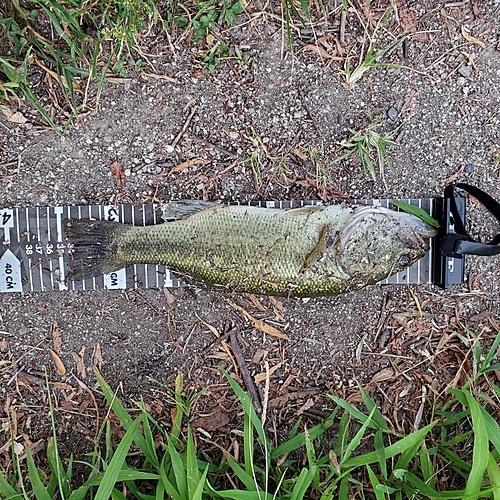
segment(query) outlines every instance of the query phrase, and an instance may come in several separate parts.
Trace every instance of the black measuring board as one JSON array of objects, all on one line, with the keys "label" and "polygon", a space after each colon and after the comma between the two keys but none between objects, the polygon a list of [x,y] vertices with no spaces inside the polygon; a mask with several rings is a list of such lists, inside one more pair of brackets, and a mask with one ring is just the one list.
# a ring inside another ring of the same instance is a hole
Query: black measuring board
[{"label": "black measuring board", "polygon": [[[101,276],[80,281],[68,281],[69,256],[65,241],[62,223],[63,219],[96,219],[109,220],[139,226],[162,223],[160,205],[150,204],[132,205],[61,206],[52,207],[6,208],[0,209],[0,292],[59,291],[72,290],[155,288],[183,286],[183,282],[162,265],[138,264]],[[432,283],[434,278],[434,261],[440,257],[433,247],[435,243],[430,240],[431,250],[421,259],[407,269],[379,283],[384,284],[409,284]],[[295,201],[258,201],[247,203],[251,206],[288,209],[311,205],[321,205],[320,201]],[[433,215],[436,199],[410,199],[405,201],[421,208]],[[373,200],[349,200],[349,202],[371,204],[389,208],[391,200]]]}]

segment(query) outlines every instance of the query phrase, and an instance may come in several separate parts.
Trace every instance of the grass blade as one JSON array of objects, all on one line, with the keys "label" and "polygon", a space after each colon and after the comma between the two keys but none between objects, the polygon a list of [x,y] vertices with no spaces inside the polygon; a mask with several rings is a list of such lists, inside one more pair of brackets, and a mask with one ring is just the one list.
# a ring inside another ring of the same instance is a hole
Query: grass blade
[{"label": "grass blade", "polygon": [[479,498],[481,490],[481,486],[485,472],[488,466],[489,459],[488,436],[480,408],[480,405],[469,391],[465,390],[464,391],[471,414],[472,426],[474,433],[474,441],[472,466],[465,490],[465,494],[477,494]]},{"label": "grass blade", "polygon": [[[427,434],[437,423],[436,421],[405,437],[393,444],[385,448],[386,460],[404,451],[411,446],[413,446],[417,443],[421,443]],[[365,454],[351,458],[343,463],[343,468],[354,468],[359,466],[376,462],[378,459],[376,452],[370,452]]]},{"label": "grass blade", "polygon": [[111,494],[116,483],[120,472],[123,468],[125,464],[125,459],[132,443],[138,431],[139,425],[142,421],[142,416],[136,419],[129,427],[117,448],[102,478],[102,480],[96,493],[95,498],[107,499]]},{"label": "grass blade", "polygon": [[391,204],[410,214],[414,215],[423,221],[434,227],[439,228],[440,226],[439,222],[422,209],[418,207],[402,201],[394,200],[390,202]]},{"label": "grass blade", "polygon": [[354,450],[356,449],[364,435],[366,429],[369,425],[375,412],[375,407],[370,413],[368,417],[347,447],[341,458],[339,466],[341,466],[347,461]]},{"label": "grass blade", "polygon": [[36,500],[53,500],[49,494],[43,485],[41,481],[30,450],[29,446],[25,445],[26,457],[29,475],[29,480],[31,484]]}]

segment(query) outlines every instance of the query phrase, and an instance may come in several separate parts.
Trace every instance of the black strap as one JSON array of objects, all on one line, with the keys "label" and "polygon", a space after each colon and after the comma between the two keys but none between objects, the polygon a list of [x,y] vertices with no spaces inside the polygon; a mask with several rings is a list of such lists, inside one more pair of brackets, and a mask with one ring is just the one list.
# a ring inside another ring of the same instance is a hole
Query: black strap
[{"label": "black strap", "polygon": [[455,233],[451,233],[444,236],[442,242],[442,250],[444,254],[448,256],[459,257],[464,254],[490,256],[500,254],[500,233],[488,243],[482,243],[478,242],[467,233],[465,227],[465,223],[462,219],[458,211],[455,199],[455,189],[459,188],[467,192],[473,196],[488,209],[497,220],[500,221],[500,204],[485,192],[474,186],[462,183],[448,185],[445,189],[444,196],[450,199],[450,207],[454,220],[454,227]]}]

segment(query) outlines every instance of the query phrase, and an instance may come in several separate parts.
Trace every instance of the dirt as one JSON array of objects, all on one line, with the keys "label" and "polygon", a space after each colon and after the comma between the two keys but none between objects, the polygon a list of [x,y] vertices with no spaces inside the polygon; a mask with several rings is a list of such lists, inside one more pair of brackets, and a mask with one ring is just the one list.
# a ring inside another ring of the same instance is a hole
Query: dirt
[{"label": "dirt", "polygon": [[[339,36],[340,8],[314,27],[314,34],[296,24],[292,57],[280,22],[264,12],[250,20],[243,15],[238,26],[216,32],[231,48],[239,46],[251,57],[246,65],[235,59],[223,60],[215,72],[202,71],[201,48],[185,38],[170,45],[163,35],[143,35],[138,48],[144,53],[143,73],[118,76],[106,84],[98,105],[95,101],[96,82],[90,83],[86,110],[60,136],[45,127],[26,101],[7,103],[27,119],[26,123],[16,124],[0,113],[0,202],[2,207],[203,199],[229,201],[331,198],[336,191],[354,198],[410,198],[442,196],[444,185],[453,180],[474,184],[500,200],[500,103],[500,4],[495,1],[472,1],[449,7],[443,2],[398,1],[382,44],[405,34],[409,40],[406,60],[400,45],[383,60],[406,67],[372,68],[350,89],[346,88],[332,35]],[[270,367],[270,407],[279,431],[303,413],[316,420],[334,406],[324,395],[335,394],[360,402],[356,381],[362,382],[388,415],[397,417],[402,430],[412,429],[424,385],[430,394],[464,378],[468,366],[459,370],[469,347],[465,327],[488,340],[500,325],[499,257],[467,257],[465,284],[443,290],[435,286],[376,286],[344,296],[309,299],[273,299],[231,294],[194,286],[169,290],[61,292],[4,294],[0,297],[0,425],[15,414],[18,442],[47,440],[50,432],[44,387],[45,370],[53,388],[60,434],[74,449],[89,450],[96,433],[94,394],[101,401],[92,370],[96,365],[115,390],[119,385],[123,400],[145,400],[159,420],[169,423],[171,399],[151,378],[172,387],[177,373],[183,373],[188,387],[209,389],[196,406],[198,418],[219,407],[236,419],[221,367],[242,382],[228,341],[215,339],[234,326],[252,376]],[[336,163],[340,143],[364,123],[369,110],[382,119],[381,131],[394,132],[403,147],[389,150],[395,169],[372,181],[355,158]],[[483,239],[498,233],[498,224],[470,199],[467,216],[472,232]],[[364,35],[354,11],[347,17],[345,55],[357,61]],[[288,340],[265,334],[229,303],[228,299],[287,335]],[[37,91],[56,118],[61,112],[49,103],[50,77],[38,71]],[[109,167],[116,161],[123,166],[124,187],[119,187]],[[213,431],[223,440],[228,421],[222,417]],[[60,376],[50,349],[57,351],[67,373]],[[306,149],[320,151],[321,165],[307,158]],[[324,37],[322,57],[308,46]],[[55,350],[53,335],[55,321],[63,341]],[[379,19],[384,10],[373,7],[373,19]],[[396,108],[396,121],[388,119],[389,108]],[[477,41],[464,38],[462,27]],[[210,425],[205,421],[196,421],[199,428]]]}]

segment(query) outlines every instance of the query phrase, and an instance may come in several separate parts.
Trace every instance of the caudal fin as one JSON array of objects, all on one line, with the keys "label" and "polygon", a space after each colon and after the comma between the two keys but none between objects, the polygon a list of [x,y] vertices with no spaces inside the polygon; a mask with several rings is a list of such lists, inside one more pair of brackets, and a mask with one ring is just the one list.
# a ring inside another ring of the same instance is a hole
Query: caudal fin
[{"label": "caudal fin", "polygon": [[118,258],[117,249],[119,236],[123,234],[127,227],[115,222],[96,220],[85,220],[67,219],[62,222],[70,254],[70,261],[69,280],[82,280],[118,270],[126,264]]}]

